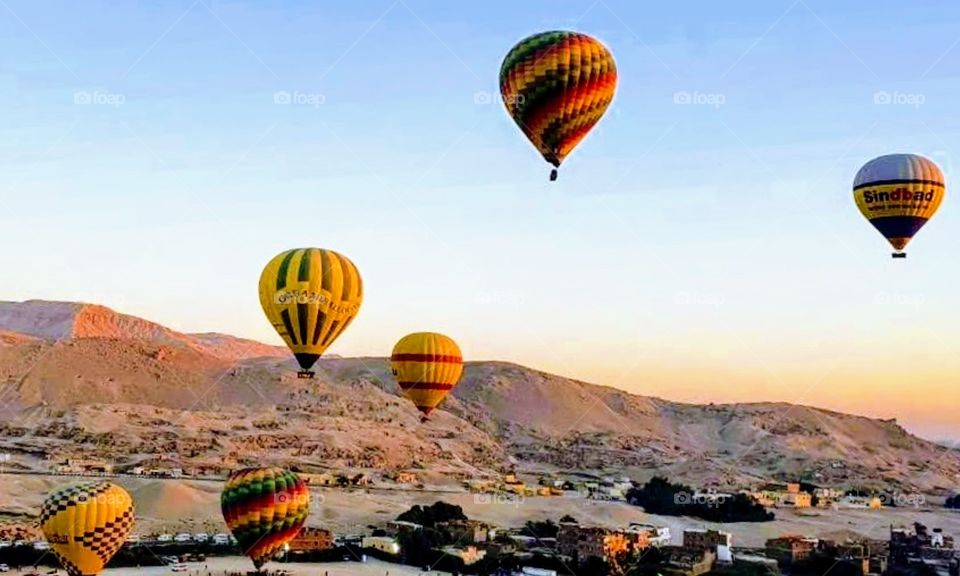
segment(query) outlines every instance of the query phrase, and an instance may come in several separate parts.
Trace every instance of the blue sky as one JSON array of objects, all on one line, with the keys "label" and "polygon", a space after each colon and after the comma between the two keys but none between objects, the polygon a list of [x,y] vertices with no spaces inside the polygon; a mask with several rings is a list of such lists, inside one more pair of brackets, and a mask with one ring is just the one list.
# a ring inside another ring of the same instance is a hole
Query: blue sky
[{"label": "blue sky", "polygon": [[[366,301],[358,319],[330,352],[384,356],[401,335],[422,328],[446,332],[458,340],[469,358],[509,360],[642,393],[689,401],[784,400],[892,417],[929,436],[960,436],[955,414],[942,399],[955,394],[959,308],[955,295],[958,212],[950,190],[941,211],[910,245],[907,261],[891,261],[885,241],[858,215],[849,187],[858,166],[881,153],[911,151],[934,158],[952,180],[960,127],[956,95],[960,86],[960,7],[954,2],[857,2],[845,7],[824,0],[651,3],[607,0],[460,3],[432,0],[341,2],[62,2],[7,0],[0,4],[0,176],[1,299],[80,300],[100,303],[186,331],[221,331],[279,343],[259,310],[255,284],[265,261],[283,249],[308,244],[335,249],[353,258],[366,280]],[[564,164],[558,183],[547,183],[548,169],[496,101],[499,61],[516,40],[554,27],[580,30],[600,38],[613,51],[621,75],[616,100],[602,122]]]}]

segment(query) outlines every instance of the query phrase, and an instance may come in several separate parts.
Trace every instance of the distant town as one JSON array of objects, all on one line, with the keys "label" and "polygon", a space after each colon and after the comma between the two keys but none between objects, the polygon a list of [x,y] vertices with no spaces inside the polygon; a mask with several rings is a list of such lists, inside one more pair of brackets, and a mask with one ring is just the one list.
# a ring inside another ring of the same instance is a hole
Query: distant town
[{"label": "distant town", "polygon": [[[556,576],[562,574],[679,576],[784,574],[818,576],[828,573],[838,576],[892,575],[897,576],[957,576],[960,560],[953,536],[921,524],[905,527],[891,527],[888,539],[847,538],[841,541],[788,534],[769,539],[762,548],[736,547],[734,533],[715,529],[683,530],[681,544],[673,545],[669,527],[637,523],[617,529],[580,524],[574,517],[529,522],[522,528],[505,529],[467,518],[459,507],[439,502],[427,507],[416,506],[367,534],[336,535],[321,527],[307,527],[292,541],[278,562],[364,561],[367,557],[463,574]],[[208,556],[239,554],[235,541],[229,534],[183,533],[175,534],[131,535],[113,564],[123,566],[168,564],[173,567],[192,562],[204,562]],[[34,530],[0,528],[0,567],[7,569],[53,563],[46,543],[36,538]]]},{"label": "distant town", "polygon": [[[877,509],[892,506],[915,506],[926,503],[923,494],[894,493],[860,488],[823,487],[801,482],[771,482],[757,486],[734,491],[717,486],[695,489],[681,486],[675,492],[678,505],[704,505],[714,508],[744,495],[764,508]],[[461,484],[464,489],[477,494],[500,494],[524,497],[544,497],[561,496],[573,492],[594,500],[629,501],[638,486],[630,478],[623,476],[587,477],[583,474],[568,478],[547,475],[533,476],[525,480],[515,473],[506,473],[499,477],[464,479]],[[117,468],[105,459],[48,457],[46,470],[37,470],[11,465],[7,454],[5,472],[17,473],[99,477],[132,477],[223,481],[231,468],[223,463],[185,468],[160,460]],[[425,489],[417,471],[333,473],[327,472],[306,472],[293,467],[311,486],[330,488],[368,487]],[[947,499],[945,506],[960,508],[960,497]]]},{"label": "distant town", "polygon": [[[292,562],[363,561],[366,557],[463,574],[550,576],[565,574],[675,576],[784,574],[806,576],[880,576],[960,576],[960,552],[955,547],[954,536],[933,525],[890,526],[889,537],[881,540],[857,536],[829,539],[802,534],[779,534],[766,540],[764,547],[736,546],[736,532],[717,529],[687,529],[677,536],[665,525],[631,524],[617,528],[585,524],[570,515],[555,519],[531,520],[521,527],[502,527],[468,518],[460,507],[439,501],[430,506],[415,506],[391,521],[356,534],[338,534],[319,526],[307,526],[279,560]],[[878,510],[888,507],[925,504],[912,496],[820,487],[804,482],[772,482],[734,492],[713,487],[695,489],[657,477],[641,484],[621,476],[587,478],[507,473],[498,478],[464,479],[459,490],[473,492],[477,499],[553,498],[574,495],[587,499],[620,501],[640,506],[649,513],[698,517],[717,522],[763,522],[772,519],[778,509],[845,509]],[[182,533],[132,534],[114,564],[132,566],[199,562],[205,557],[240,553],[233,538],[225,533]],[[36,528],[0,523],[0,568],[53,561]],[[300,473],[313,488],[406,487],[410,489],[424,488],[416,470],[375,475],[365,474]],[[96,460],[68,459],[55,464],[53,473],[82,476],[118,476],[108,463]],[[162,467],[133,467],[118,475],[175,478],[196,477],[199,471]]]}]

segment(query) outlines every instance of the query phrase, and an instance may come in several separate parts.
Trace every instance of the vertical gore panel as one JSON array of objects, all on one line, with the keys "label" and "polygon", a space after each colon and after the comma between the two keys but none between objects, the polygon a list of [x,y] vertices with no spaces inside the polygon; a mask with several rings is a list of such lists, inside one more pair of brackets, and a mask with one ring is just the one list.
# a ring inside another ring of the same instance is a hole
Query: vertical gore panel
[{"label": "vertical gore panel", "polygon": [[282,260],[278,270],[276,282],[276,289],[280,290],[286,287],[288,270],[291,262],[298,250],[289,250]]},{"label": "vertical gore panel", "polygon": [[299,343],[291,321],[290,314],[288,309],[284,309],[281,313],[282,320],[286,331],[289,336],[291,340],[293,345],[298,345]]},{"label": "vertical gore panel", "polygon": [[298,273],[298,281],[303,282],[308,281],[309,279],[311,263],[311,258],[313,253],[313,249],[306,249],[300,262]]}]

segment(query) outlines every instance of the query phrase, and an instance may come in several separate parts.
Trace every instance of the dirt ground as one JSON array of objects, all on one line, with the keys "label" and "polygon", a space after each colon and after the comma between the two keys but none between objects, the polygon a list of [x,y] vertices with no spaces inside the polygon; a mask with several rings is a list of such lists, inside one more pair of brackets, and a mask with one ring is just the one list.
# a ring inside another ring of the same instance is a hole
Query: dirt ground
[{"label": "dirt ground", "polygon": [[[716,524],[686,517],[669,517],[646,514],[642,509],[624,503],[592,501],[576,496],[519,498],[505,495],[478,495],[466,493],[434,493],[422,491],[313,489],[309,524],[328,528],[339,534],[360,534],[368,531],[367,526],[384,523],[416,504],[430,504],[439,500],[461,506],[469,517],[507,528],[520,527],[528,520],[558,519],[569,514],[582,523],[615,528],[638,522],[670,527],[674,542],[679,543],[685,528],[717,528],[732,532],[735,546],[761,546],[766,539],[786,534],[828,537],[837,533],[853,532],[879,539],[888,538],[890,525],[911,525],[916,520],[930,527],[942,527],[945,533],[960,537],[960,513],[940,508],[890,508],[879,511],[859,510],[811,510],[807,511],[775,510],[777,520],[765,523]],[[137,506],[137,521],[134,532],[143,535],[186,531],[225,532],[226,528],[221,518],[219,497],[221,486],[218,482],[135,479],[118,479],[119,483],[131,493]],[[36,514],[45,495],[55,486],[77,481],[73,478],[7,475],[0,475],[0,514]]]}]

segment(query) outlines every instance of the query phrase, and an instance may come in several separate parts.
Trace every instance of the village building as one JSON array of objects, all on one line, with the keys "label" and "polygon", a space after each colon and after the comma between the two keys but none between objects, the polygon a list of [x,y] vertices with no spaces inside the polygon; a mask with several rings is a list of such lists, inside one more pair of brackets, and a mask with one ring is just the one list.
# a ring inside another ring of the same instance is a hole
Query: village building
[{"label": "village building", "polygon": [[493,493],[497,491],[497,482],[489,479],[469,479],[464,482],[464,486],[472,493]]},{"label": "village building", "polygon": [[696,548],[684,546],[669,546],[661,549],[663,556],[663,562],[658,567],[658,573],[664,576],[700,576],[711,571],[717,562],[716,553],[704,548]]},{"label": "village building", "polygon": [[317,474],[313,473],[300,473],[299,475],[302,480],[310,486],[323,487],[333,487],[337,485],[337,478],[335,475],[328,473],[321,473]]},{"label": "village building", "polygon": [[833,509],[860,509],[879,510],[883,508],[882,498],[875,496],[862,496],[846,495],[835,502]]},{"label": "village building", "polygon": [[785,535],[778,538],[768,539],[765,545],[765,551],[768,556],[776,560],[780,566],[789,566],[795,563],[807,560],[814,554],[818,547],[819,541],[814,538],[808,538],[798,535]]},{"label": "village building", "polygon": [[787,508],[810,508],[813,504],[813,494],[803,490],[800,484],[795,482],[791,482],[784,484],[768,484],[750,493],[750,496],[759,504],[768,508],[780,507]]},{"label": "village building", "polygon": [[954,537],[944,534],[941,528],[928,529],[925,525],[917,522],[912,529],[900,527],[891,528],[889,548],[889,560],[892,567],[902,568],[914,565],[925,565],[943,572],[950,572],[955,573],[960,567],[960,556],[955,548]]},{"label": "village building", "polygon": [[300,532],[297,537],[290,541],[290,551],[296,553],[302,553],[317,552],[332,549],[334,546],[333,542],[334,536],[332,532],[326,529],[314,527],[304,527]]},{"label": "village building", "polygon": [[647,542],[651,546],[666,546],[670,544],[671,540],[671,532],[669,527],[661,527],[650,524],[631,523],[626,531],[631,532],[641,532],[645,533]]},{"label": "village building", "polygon": [[817,488],[814,492],[814,494],[817,499],[817,507],[823,509],[834,508],[845,495],[843,490],[832,488]]},{"label": "village building", "polygon": [[362,548],[372,550],[391,555],[399,555],[401,550],[399,542],[394,537],[380,536],[367,536],[362,539],[361,544]]},{"label": "village building", "polygon": [[732,535],[728,532],[721,531],[710,529],[686,529],[683,534],[683,546],[690,548],[701,548],[715,551],[718,546],[728,547],[732,546]]},{"label": "village building", "polygon": [[397,472],[392,476],[393,481],[399,484],[417,484],[419,481],[419,477],[415,473],[409,472]]},{"label": "village building", "polygon": [[396,520],[386,522],[385,532],[391,536],[399,536],[397,535],[413,532],[422,529],[422,525],[408,521]]},{"label": "village building", "polygon": [[467,519],[469,520],[453,520],[437,523],[436,528],[446,531],[455,542],[471,544],[485,543],[492,540],[496,537],[496,531],[495,527],[480,521]]},{"label": "village building", "polygon": [[587,527],[572,523],[561,523],[557,538],[557,551],[562,555],[570,557],[581,563],[591,557],[599,558],[609,562],[615,562],[618,557],[644,549],[650,545],[647,532],[633,531],[612,530],[600,527]]},{"label": "village building", "polygon": [[103,460],[95,459],[68,458],[63,462],[55,466],[55,472],[62,474],[100,474],[109,475],[113,473],[113,465]]},{"label": "village building", "polygon": [[515,474],[509,473],[504,476],[502,487],[502,491],[513,493],[522,496],[527,495],[528,491],[525,483],[517,478]]}]

